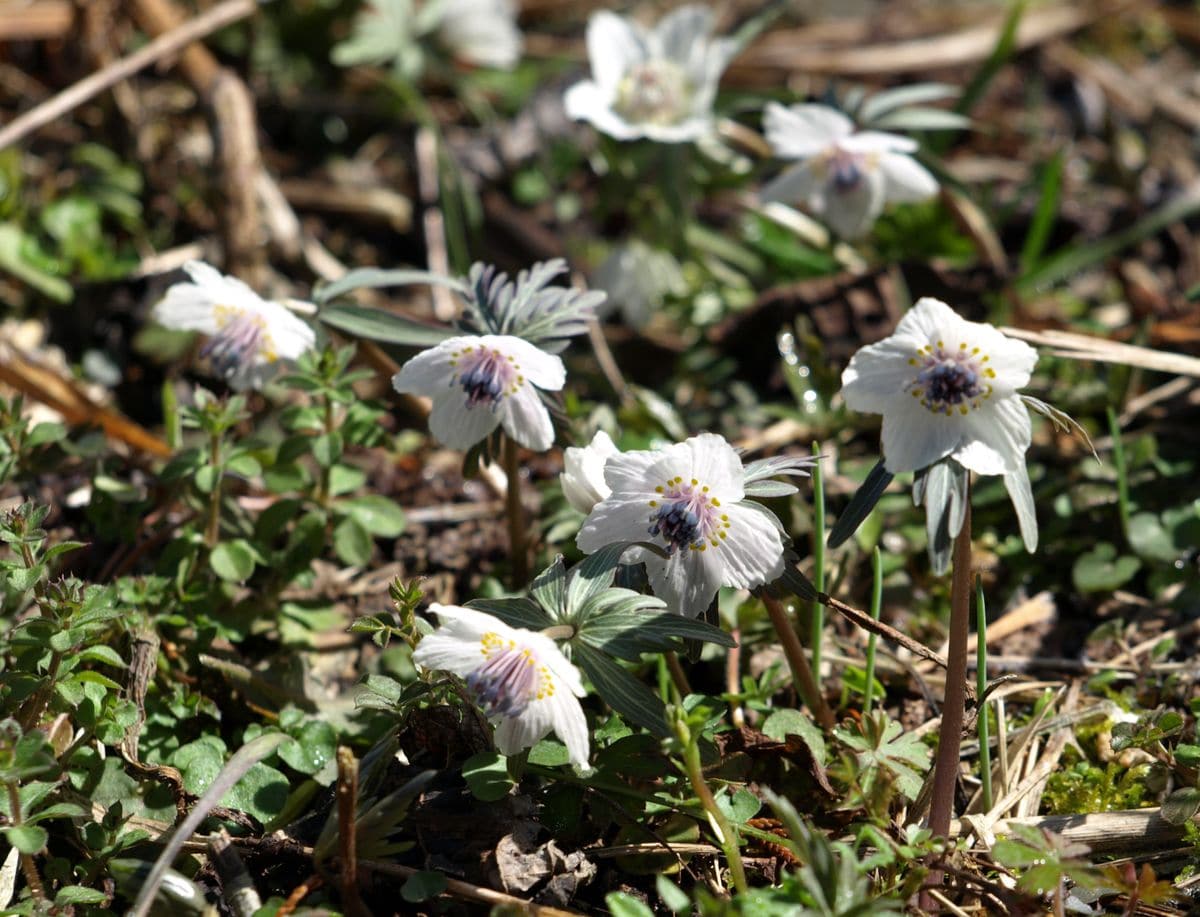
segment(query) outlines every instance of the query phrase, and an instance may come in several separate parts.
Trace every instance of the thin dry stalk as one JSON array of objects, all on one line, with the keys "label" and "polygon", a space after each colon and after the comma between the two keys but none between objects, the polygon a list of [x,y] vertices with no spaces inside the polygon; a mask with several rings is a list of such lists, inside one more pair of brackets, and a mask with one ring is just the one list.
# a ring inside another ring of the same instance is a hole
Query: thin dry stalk
[{"label": "thin dry stalk", "polygon": [[142,48],[78,82],[15,119],[0,131],[0,150],[7,148],[30,134],[60,118],[97,95],[145,68],[175,53],[196,41],[230,24],[253,14],[257,7],[255,0],[226,0],[205,13],[154,40]]},{"label": "thin dry stalk", "polygon": [[779,600],[764,594],[763,600],[782,646],[797,689],[809,705],[821,727],[827,731],[832,730],[836,721],[833,713],[827,704],[812,671],[811,667],[789,616]]}]

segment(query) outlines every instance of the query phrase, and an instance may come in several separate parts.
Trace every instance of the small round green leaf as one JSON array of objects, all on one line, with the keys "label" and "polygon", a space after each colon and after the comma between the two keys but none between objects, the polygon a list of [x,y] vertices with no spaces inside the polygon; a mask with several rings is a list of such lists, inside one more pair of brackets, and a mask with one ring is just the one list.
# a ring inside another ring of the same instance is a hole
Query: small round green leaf
[{"label": "small round green leaf", "polygon": [[254,552],[244,540],[236,539],[231,541],[219,543],[210,554],[209,562],[212,569],[222,579],[233,582],[244,582],[253,573],[255,565]]}]

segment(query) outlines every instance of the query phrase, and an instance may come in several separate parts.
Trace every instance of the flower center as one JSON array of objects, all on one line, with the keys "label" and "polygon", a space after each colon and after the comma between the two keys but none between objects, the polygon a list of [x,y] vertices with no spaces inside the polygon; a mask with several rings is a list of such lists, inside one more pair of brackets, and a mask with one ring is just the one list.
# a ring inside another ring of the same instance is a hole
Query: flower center
[{"label": "flower center", "polygon": [[494,406],[504,397],[516,393],[525,380],[513,358],[494,348],[469,346],[451,354],[451,364],[457,371],[451,383],[460,385],[466,394],[468,409],[484,403]]},{"label": "flower center", "polygon": [[651,509],[649,534],[663,537],[669,555],[682,548],[703,551],[709,546],[718,547],[725,538],[730,524],[728,516],[719,512],[720,500],[709,493],[709,487],[694,479],[685,484],[682,477],[675,477],[655,489],[662,498],[649,501]]},{"label": "flower center", "polygon": [[651,60],[635,65],[625,74],[618,86],[613,109],[629,122],[668,125],[681,122],[688,113],[691,94],[689,83],[682,69],[672,62],[664,60]]},{"label": "flower center", "polygon": [[836,194],[846,194],[854,191],[860,187],[868,170],[873,166],[866,154],[848,151],[834,144],[821,154],[819,163],[824,170],[824,179]]},{"label": "flower center", "polygon": [[201,349],[200,356],[208,360],[217,374],[224,376],[234,373],[238,367],[261,355],[269,362],[274,362],[277,358],[270,336],[267,332],[264,319],[259,314],[218,304],[213,311],[219,328]]},{"label": "flower center", "polygon": [[467,677],[468,685],[486,715],[513,717],[521,715],[532,701],[545,699],[555,693],[554,683],[547,668],[539,664],[533,651],[510,640],[505,640],[492,631],[481,636],[481,650],[486,662]]},{"label": "flower center", "polygon": [[992,395],[993,387],[988,380],[995,379],[995,371],[987,365],[991,357],[981,354],[980,349],[961,342],[957,350],[946,348],[943,341],[938,341],[936,347],[928,345],[919,349],[916,357],[909,360],[910,365],[920,368],[917,377],[908,385],[908,389],[930,413],[950,416],[957,410],[962,416],[977,408]]}]

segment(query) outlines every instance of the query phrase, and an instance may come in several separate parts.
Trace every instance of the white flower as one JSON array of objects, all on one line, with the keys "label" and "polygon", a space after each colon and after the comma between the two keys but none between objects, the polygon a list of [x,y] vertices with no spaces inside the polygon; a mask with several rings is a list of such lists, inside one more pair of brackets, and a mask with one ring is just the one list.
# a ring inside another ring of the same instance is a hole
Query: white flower
[{"label": "white flower", "polygon": [[413,654],[413,662],[423,668],[450,672],[465,678],[479,705],[491,720],[499,721],[495,733],[496,746],[502,754],[513,755],[535,744],[552,731],[565,743],[573,766],[587,768],[589,743],[586,722],[579,700],[585,694],[578,669],[568,661],[551,638],[539,633],[510,627],[489,614],[467,608],[434,604],[428,609],[439,617],[439,629],[422,639]]},{"label": "white flower", "polygon": [[453,55],[465,61],[486,67],[511,70],[519,60],[522,48],[522,35],[516,23],[516,12],[512,0],[436,0],[440,14],[437,27],[438,37]]},{"label": "white flower", "polygon": [[167,328],[200,332],[210,337],[201,352],[216,374],[226,379],[234,389],[261,388],[279,367],[280,361],[293,361],[315,345],[315,335],[312,328],[281,304],[264,300],[240,280],[224,275],[206,263],[191,260],[183,266],[193,282],[174,284],[153,310],[154,319]]},{"label": "white flower", "polygon": [[593,126],[619,141],[643,138],[669,143],[692,141],[711,131],[712,109],[720,76],[738,49],[734,39],[712,39],[713,13],[700,5],[687,5],[672,11],[651,30],[609,11],[598,11],[590,17],[587,32],[587,46],[593,79],[571,86],[563,100],[569,117],[590,122]]},{"label": "white flower", "polygon": [[840,236],[848,239],[859,238],[867,232],[888,203],[922,202],[938,192],[938,181],[910,155],[917,150],[917,144],[909,138],[880,131],[856,131],[850,118],[829,106],[805,104],[788,107],[769,102],[765,111],[766,136],[777,157],[803,160],[765,187],[760,196],[767,201],[800,202],[827,222]]},{"label": "white flower", "polygon": [[560,478],[563,492],[570,505],[580,512],[586,514],[599,502],[609,496],[611,490],[605,480],[604,473],[605,464],[609,457],[620,453],[608,434],[602,430],[597,432],[587,447],[570,447],[564,450],[564,468]]},{"label": "white flower", "polygon": [[627,452],[608,458],[603,473],[611,494],[593,508],[576,541],[586,554],[621,541],[650,541],[666,549],[666,558],[644,548],[631,548],[623,558],[626,563],[644,563],[655,594],[681,615],[698,616],[706,609],[720,586],[750,588],[773,581],[784,571],[783,546],[777,520],[761,506],[745,499],[745,470],[737,452],[718,434],[702,434],[661,450]]},{"label": "white flower", "polygon": [[608,302],[620,307],[625,321],[634,328],[643,328],[668,294],[680,295],[687,289],[679,262],[668,251],[654,248],[639,240],[634,239],[626,243],[615,247],[596,271],[593,285],[608,292]]},{"label": "white flower", "polygon": [[521,338],[505,335],[467,335],[451,338],[409,360],[392,379],[397,392],[430,396],[434,401],[429,423],[431,433],[448,447],[465,450],[489,435],[499,425],[513,440],[537,452],[547,450],[553,442],[553,429],[549,413],[537,390],[558,391],[565,384],[565,371],[561,358],[547,353]]},{"label": "white flower", "polygon": [[905,314],[891,337],[857,351],[842,376],[842,393],[850,409],[883,415],[882,444],[886,468],[894,473],[920,469],[949,455],[968,469],[984,475],[1009,475],[1022,467],[1031,436],[1031,421],[1019,389],[1027,384],[1038,355],[1028,344],[1005,336],[991,325],[964,320],[943,302],[925,296]]}]

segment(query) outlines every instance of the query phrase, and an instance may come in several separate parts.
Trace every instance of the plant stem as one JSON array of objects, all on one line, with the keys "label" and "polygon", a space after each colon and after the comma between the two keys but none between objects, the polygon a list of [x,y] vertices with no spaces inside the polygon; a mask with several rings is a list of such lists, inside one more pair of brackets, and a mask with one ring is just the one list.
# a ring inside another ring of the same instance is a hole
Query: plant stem
[{"label": "plant stem", "polygon": [[[863,713],[864,719],[870,712],[872,707],[877,643],[878,635],[872,631],[868,639],[866,658]],[[873,579],[872,597],[870,612],[872,620],[879,621],[881,616],[883,579],[882,570],[882,560],[880,548],[875,546],[872,559]]]},{"label": "plant stem", "polygon": [[[328,508],[331,500],[331,490],[332,464],[328,465],[322,464],[318,486],[317,501],[322,508]],[[323,397],[323,427],[326,438],[330,437],[335,429],[334,404],[326,393]]]},{"label": "plant stem", "polygon": [[[812,450],[817,459],[812,469],[814,523],[812,552],[814,567],[813,583],[819,594],[825,591],[825,548],[826,534],[825,497],[823,487],[823,476],[820,459],[819,443],[815,440],[812,444]],[[811,621],[811,639],[812,669],[818,678],[821,672],[822,645],[824,628],[824,604],[815,600],[812,604]]]},{"label": "plant stem", "polygon": [[[741,641],[741,635],[740,628],[736,625],[730,629],[730,635],[736,645],[727,649],[725,677],[726,677],[726,692],[731,696],[739,694],[741,687],[740,673]],[[735,727],[740,728],[745,725],[746,720],[744,707],[741,702],[735,699],[730,699],[730,706],[731,721]]]},{"label": "plant stem", "polygon": [[832,730],[835,724],[835,716],[826,703],[788,614],[778,599],[764,593],[762,598],[781,643],[797,689],[813,711],[814,715],[821,727],[827,731]]},{"label": "plant stem", "polygon": [[1110,405],[1107,409],[1107,415],[1113,446],[1112,445],[1113,459],[1117,478],[1118,498],[1118,507],[1123,533],[1128,541],[1130,517],[1130,507],[1127,468],[1120,427],[1115,410]]},{"label": "plant stem", "polygon": [[209,499],[207,523],[205,533],[205,544],[210,551],[216,546],[219,540],[221,489],[223,475],[220,468],[221,454],[221,435],[213,432],[210,436],[210,462],[216,473]]},{"label": "plant stem", "polygon": [[[984,698],[987,687],[986,607],[981,577],[976,575],[976,634],[977,638],[976,693],[977,697]],[[981,794],[984,812],[990,812],[993,800],[992,791],[989,724],[987,702],[980,702],[978,714],[978,734],[980,745],[980,766]]]},{"label": "plant stem", "polygon": [[[969,631],[971,580],[971,529],[970,483],[968,478],[965,511],[961,529],[954,542],[948,653],[942,718],[936,757],[928,826],[934,836],[948,838],[958,777],[963,724],[965,715],[967,647]],[[927,880],[927,887],[941,884],[942,873],[934,869]]]},{"label": "plant stem", "polygon": [[734,888],[739,895],[749,891],[736,836],[732,826],[718,805],[704,777],[699,747],[685,724],[681,721],[676,723],[676,732],[682,743],[685,764],[692,787],[719,836],[718,840],[726,856]]},{"label": "plant stem", "polygon": [[675,651],[667,651],[664,655],[666,666],[672,682],[679,694],[681,700],[692,693],[690,683]]},{"label": "plant stem", "polygon": [[[45,900],[45,891],[31,855],[20,853],[19,858],[32,897],[39,903]],[[15,782],[6,784],[10,808],[10,815],[12,824],[15,828],[24,825],[18,786]]]},{"label": "plant stem", "polygon": [[506,436],[503,448],[503,464],[507,480],[505,499],[507,520],[510,540],[511,575],[511,585],[514,591],[524,587],[528,579],[529,563],[526,524],[521,498],[521,483],[518,447],[515,441]]}]

